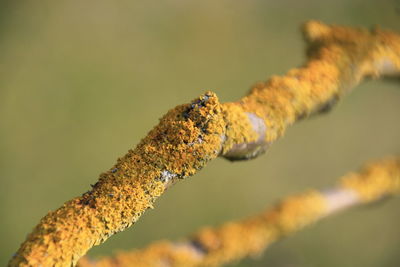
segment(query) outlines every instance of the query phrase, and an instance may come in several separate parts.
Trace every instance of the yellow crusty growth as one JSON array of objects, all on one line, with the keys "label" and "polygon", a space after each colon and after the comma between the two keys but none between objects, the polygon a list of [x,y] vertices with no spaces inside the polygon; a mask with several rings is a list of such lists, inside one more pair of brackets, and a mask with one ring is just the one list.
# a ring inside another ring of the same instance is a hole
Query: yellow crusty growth
[{"label": "yellow crusty growth", "polygon": [[102,174],[98,182],[92,186],[92,190],[66,203],[62,207],[43,218],[39,224],[28,237],[10,263],[10,266],[67,266],[75,262],[93,246],[101,243],[114,233],[121,231],[137,220],[144,211],[152,207],[154,200],[161,195],[167,186],[177,179],[192,175],[208,161],[217,157],[222,145],[222,136],[225,128],[220,104],[215,94],[209,92],[189,104],[179,106],[169,112],[161,119],[160,124],[151,131],[146,138],[142,140],[135,150],[131,150],[123,157],[119,159],[116,165],[107,172]]},{"label": "yellow crusty growth", "polygon": [[125,266],[145,267],[146,266],[178,266],[182,267],[199,266],[219,266],[226,263],[241,259],[248,256],[260,254],[269,244],[282,237],[296,231],[320,218],[324,214],[325,204],[323,196],[319,193],[315,191],[311,191],[298,196],[293,196],[282,202],[271,210],[243,221],[226,223],[218,228],[204,228],[194,235],[189,242],[185,243],[184,242],[175,244],[164,241],[158,242],[141,251],[126,252],[119,253],[113,258],[106,258],[96,261],[91,261],[85,258],[80,261],[78,267],[85,267],[94,266],[98,267]]},{"label": "yellow crusty growth", "polygon": [[136,251],[128,253],[126,252],[119,252],[116,257],[112,257],[104,258],[98,261],[94,261],[84,257],[78,263],[78,267],[128,267],[132,266],[143,267],[160,267],[164,266],[167,267],[171,266],[182,267],[188,267],[197,266],[201,263],[202,255],[193,248],[183,245],[176,245],[166,241],[160,241],[153,244],[142,251]]},{"label": "yellow crusty growth", "polygon": [[360,199],[365,202],[375,201],[387,195],[394,195],[400,193],[400,158],[393,158],[379,164],[371,164],[364,169],[361,173],[352,173],[342,179],[341,184],[342,188],[350,189],[356,192]]},{"label": "yellow crusty growth", "polygon": [[242,221],[229,222],[217,228],[208,227],[201,230],[186,241],[174,244],[166,241],[157,242],[142,250],[135,250],[131,252],[121,252],[112,257],[106,257],[92,261],[86,258],[79,261],[79,267],[123,267],[166,266],[170,267],[219,266],[250,256],[258,255],[272,243],[290,234],[295,232],[312,223],[335,212],[328,208],[330,199],[328,195],[333,191],[339,192],[351,190],[362,198],[355,199],[352,205],[375,201],[383,197],[400,194],[400,158],[388,158],[365,166],[360,172],[348,174],[342,178],[339,186],[328,191],[310,191],[300,195],[290,197],[265,212]]},{"label": "yellow crusty growth", "polygon": [[285,128],[300,118],[316,112],[327,110],[344,94],[352,87],[361,81],[362,77],[384,75],[398,73],[400,68],[400,37],[388,31],[359,29],[336,26],[329,26],[312,20],[304,26],[303,30],[305,39],[309,43],[308,52],[309,60],[304,66],[291,70],[284,76],[276,76],[264,83],[258,83],[252,88],[250,93],[239,102],[246,111],[254,113],[264,120],[268,130],[265,137],[267,142],[272,142],[284,134]]},{"label": "yellow crusty growth", "polygon": [[179,179],[193,175],[209,161],[220,155],[230,159],[248,159],[259,155],[274,141],[281,136],[289,125],[309,114],[326,110],[349,89],[360,81],[363,77],[396,74],[400,73],[400,36],[388,31],[358,29],[335,26],[328,26],[318,22],[309,22],[304,28],[304,34],[309,46],[307,63],[302,67],[291,70],[283,77],[275,77],[264,83],[258,83],[247,96],[235,103],[220,104],[216,95],[210,91],[189,103],[179,106],[169,111],[160,122],[137,147],[118,160],[115,166],[101,175],[98,182],[94,184],[92,189],[80,196],[65,203],[61,208],[46,215],[34,229],[11,260],[8,266],[68,266],[72,265],[93,246],[104,242],[109,236],[124,229],[137,221],[143,212],[152,206],[156,198],[162,194],[168,186]]},{"label": "yellow crusty growth", "polygon": [[215,229],[211,228],[205,228],[195,235],[192,239],[204,249],[207,253],[204,257],[201,265],[208,266],[219,266],[226,263],[238,260],[250,255],[258,255],[270,244],[274,241],[313,222],[319,218],[324,214],[325,206],[324,198],[317,191],[311,191],[301,195],[291,197],[282,202],[274,208],[262,214],[240,222],[232,222]]}]

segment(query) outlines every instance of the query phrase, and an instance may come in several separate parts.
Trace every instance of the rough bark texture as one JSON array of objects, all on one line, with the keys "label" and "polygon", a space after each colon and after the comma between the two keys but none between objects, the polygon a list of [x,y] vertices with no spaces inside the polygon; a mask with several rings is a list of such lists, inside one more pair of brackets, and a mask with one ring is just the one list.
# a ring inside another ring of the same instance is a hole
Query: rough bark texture
[{"label": "rough bark texture", "polygon": [[359,29],[347,27],[328,26],[318,22],[310,22],[304,25],[304,35],[308,45],[308,60],[304,66],[290,71],[284,76],[271,78],[268,82],[256,84],[248,95],[237,102],[221,104],[214,92],[208,92],[189,103],[172,109],[161,119],[159,124],[139,143],[137,147],[118,160],[110,170],[100,175],[99,180],[90,191],[65,203],[62,207],[46,215],[32,231],[10,262],[8,266],[73,266],[92,246],[100,244],[113,234],[123,230],[135,222],[171,184],[178,180],[193,175],[209,161],[219,156],[234,160],[249,159],[257,156],[282,135],[287,127],[305,116],[327,110],[348,91],[365,77],[378,77],[382,75],[398,75],[400,70],[400,36],[389,31]]}]

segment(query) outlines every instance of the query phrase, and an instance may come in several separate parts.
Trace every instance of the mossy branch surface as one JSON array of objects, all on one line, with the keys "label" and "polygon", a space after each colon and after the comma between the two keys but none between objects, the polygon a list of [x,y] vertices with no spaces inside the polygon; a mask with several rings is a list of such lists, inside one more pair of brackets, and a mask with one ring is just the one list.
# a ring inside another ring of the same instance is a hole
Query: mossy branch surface
[{"label": "mossy branch surface", "polygon": [[179,180],[193,175],[209,161],[219,156],[234,160],[249,159],[257,156],[282,135],[288,126],[300,119],[312,114],[326,111],[351,88],[356,85],[365,77],[378,77],[384,75],[398,75],[400,71],[400,36],[392,32],[378,29],[370,30],[326,25],[312,20],[303,27],[304,36],[308,44],[308,60],[304,66],[290,71],[284,76],[271,78],[268,82],[255,84],[249,94],[237,102],[221,104],[214,92],[207,92],[190,103],[179,106],[171,110],[161,119],[159,124],[142,140],[134,150],[130,150],[108,171],[100,175],[99,180],[90,191],[65,203],[62,207],[46,215],[32,231],[10,262],[8,266],[73,266],[90,248],[103,242],[110,236],[128,227],[138,219],[170,185]]},{"label": "mossy branch surface", "polygon": [[359,173],[351,173],[341,178],[337,186],[325,191],[310,190],[302,194],[289,197],[259,215],[240,221],[229,222],[217,228],[208,227],[201,230],[188,239],[178,242],[159,241],[141,250],[136,250],[129,252],[121,252],[112,257],[106,257],[96,260],[91,260],[86,257],[79,261],[78,267],[145,267],[149,266],[176,267],[221,266],[251,256],[256,256],[263,252],[269,245],[325,217],[350,207],[373,202],[392,195],[400,194],[400,158],[390,158],[372,163],[366,166]]}]

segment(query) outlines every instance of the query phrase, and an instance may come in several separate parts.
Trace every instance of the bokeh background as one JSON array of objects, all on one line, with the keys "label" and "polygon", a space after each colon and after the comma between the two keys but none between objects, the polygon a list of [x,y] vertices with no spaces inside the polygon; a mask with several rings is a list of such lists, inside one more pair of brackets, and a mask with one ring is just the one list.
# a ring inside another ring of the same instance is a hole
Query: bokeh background
[{"label": "bokeh background", "polygon": [[[58,208],[63,202],[86,191],[97,180],[98,174],[112,166],[116,159],[139,142],[169,108],[189,101],[207,90],[214,90],[222,101],[233,101],[244,95],[252,84],[301,64],[304,59],[304,45],[298,29],[303,21],[317,19],[330,23],[369,27],[375,25],[400,31],[400,3],[394,0],[276,1],[249,0],[197,1],[170,0],[166,1],[2,1],[0,15],[0,264],[4,266],[28,233],[48,211]],[[263,210],[282,197],[311,188],[323,188],[334,184],[338,177],[359,167],[363,162],[400,152],[400,81],[367,81],[358,87],[329,114],[308,119],[291,127],[283,138],[273,146],[267,154],[252,161],[231,163],[222,159],[215,160],[194,177],[177,184],[157,201],[155,209],[147,212],[134,227],[109,239],[106,243],[90,251],[90,256],[109,255],[114,251],[142,247],[157,239],[179,239],[206,225],[217,225],[228,220],[239,219]],[[232,264],[231,266],[266,266],[289,267],[324,266],[400,266],[400,223],[399,198],[374,205],[354,209],[325,220],[270,247],[262,257]]]}]

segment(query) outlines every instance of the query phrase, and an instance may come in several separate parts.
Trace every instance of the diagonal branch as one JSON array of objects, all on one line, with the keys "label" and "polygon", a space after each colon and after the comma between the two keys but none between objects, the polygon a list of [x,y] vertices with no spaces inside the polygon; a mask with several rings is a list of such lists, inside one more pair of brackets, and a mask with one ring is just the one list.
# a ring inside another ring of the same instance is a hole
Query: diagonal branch
[{"label": "diagonal branch", "polygon": [[400,158],[390,158],[367,165],[358,173],[351,173],[343,177],[337,186],[325,191],[317,191],[313,190],[299,195],[286,198],[278,204],[258,215],[241,221],[227,223],[217,228],[204,228],[187,240],[176,243],[165,241],[156,242],[146,248],[129,252],[121,252],[112,257],[105,257],[98,260],[90,260],[86,257],[79,261],[78,267],[140,267],[155,266],[172,267],[219,266],[262,253],[269,245],[323,218],[357,205],[370,203],[392,195],[400,194]]},{"label": "diagonal branch", "polygon": [[99,180],[90,191],[65,203],[62,207],[46,215],[34,229],[11,260],[8,266],[73,266],[92,246],[100,244],[112,235],[125,229],[138,220],[145,210],[152,208],[154,202],[170,185],[179,180],[193,175],[209,161],[220,155],[231,160],[249,159],[257,156],[263,152],[284,133],[285,129],[296,121],[308,115],[326,111],[351,88],[356,85],[366,76],[378,77],[382,75],[398,75],[400,71],[400,36],[390,31],[359,29],[335,26],[328,26],[318,22],[309,22],[304,27],[304,35],[308,45],[308,60],[303,67],[290,70],[285,76],[272,78],[267,82],[257,84],[248,95],[237,102],[221,104],[214,93],[208,92],[188,104],[178,106],[167,113],[156,127],[139,143],[137,147],[118,160],[114,167],[100,175]]}]

